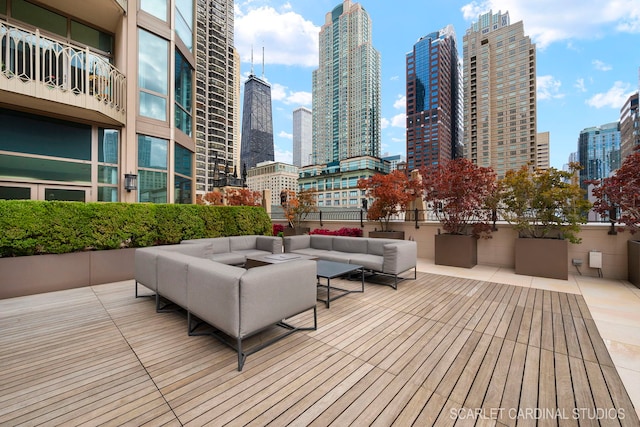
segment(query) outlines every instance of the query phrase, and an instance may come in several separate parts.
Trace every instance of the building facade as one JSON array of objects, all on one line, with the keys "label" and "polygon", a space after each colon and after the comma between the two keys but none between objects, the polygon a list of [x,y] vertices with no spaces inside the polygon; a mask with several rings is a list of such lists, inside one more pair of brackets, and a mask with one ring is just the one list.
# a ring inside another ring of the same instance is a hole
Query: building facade
[{"label": "building facade", "polygon": [[[0,2],[0,128],[0,198],[55,200],[192,203],[195,196],[196,150],[199,162],[206,163],[207,153],[197,149],[197,142],[207,138],[205,134],[221,124],[232,128],[229,113],[205,117],[197,113],[209,109],[210,94],[198,97],[205,88],[196,84],[196,71],[214,56],[227,57],[233,41],[233,2],[226,0],[193,2],[118,0],[60,0],[40,1],[13,0]],[[219,46],[205,42],[197,35],[206,17],[226,15],[230,20],[219,36],[226,41]],[[226,76],[218,84],[225,86],[229,83]],[[207,166],[199,165],[198,170],[205,171]]]},{"label": "building facade", "polygon": [[542,132],[537,134],[537,157],[536,164],[538,169],[544,170],[549,169],[550,165],[550,134],[547,130],[547,132]]},{"label": "building facade", "polygon": [[298,189],[298,167],[289,164],[278,162],[267,161],[258,164],[247,172],[247,185],[249,189],[253,191],[264,192],[264,190],[270,190],[271,198],[270,205],[280,205],[280,195],[282,190],[289,190],[297,193]]},{"label": "building facade", "polygon": [[578,143],[578,158],[583,170],[580,170],[580,185],[584,190],[588,190],[588,181],[593,180],[598,180],[610,176],[621,164],[620,137],[620,129],[619,122],[614,122],[600,126],[587,128],[580,132]]},{"label": "building facade", "polygon": [[234,48],[234,23],[233,2],[228,0],[196,0],[197,19],[196,30],[196,42],[195,99],[196,105],[195,130],[196,156],[195,162],[196,192],[200,196],[212,190],[216,174],[224,174],[227,167],[232,170],[238,166],[239,151],[239,122],[240,118],[239,99],[239,58]]},{"label": "building facade", "polygon": [[516,169],[524,165],[536,167],[539,149],[537,141],[536,78],[536,50],[529,37],[525,35],[522,21],[511,24],[508,12],[494,14],[490,12],[481,16],[467,31],[463,37],[464,138],[464,155],[478,165],[493,167],[499,177],[503,177],[507,170]]},{"label": "building facade", "polygon": [[244,92],[243,112],[241,140],[241,159],[242,167],[249,170],[254,167],[259,163],[266,161],[274,161],[274,143],[272,117],[271,94],[271,86],[265,81],[259,78],[252,73],[245,83]]},{"label": "building facade", "polygon": [[360,4],[346,0],[327,14],[319,35],[319,68],[313,71],[312,79],[313,155],[313,164],[324,164],[358,156],[370,156],[379,157],[381,141],[380,136],[380,54],[372,45],[372,25],[369,15]]},{"label": "building facade", "polygon": [[298,167],[302,167],[312,164],[312,112],[310,109],[303,107],[299,107],[293,111],[293,164]]},{"label": "building facade", "polygon": [[621,159],[622,161],[640,145],[640,122],[639,99],[639,94],[637,92],[628,98],[621,110],[620,115],[620,139]]},{"label": "building facade", "polygon": [[413,50],[406,55],[406,105],[407,123],[406,140],[407,168],[411,170],[440,163],[462,155],[462,96],[460,70],[454,28],[450,25],[442,29],[424,36],[413,46]]},{"label": "building facade", "polygon": [[387,175],[390,171],[390,162],[376,157],[368,156],[360,156],[327,164],[311,165],[300,169],[298,184],[300,190],[308,190],[315,189],[317,206],[322,207],[355,208],[360,208],[365,197],[365,191],[358,188],[357,183],[359,179],[366,179],[376,174],[383,173]]}]

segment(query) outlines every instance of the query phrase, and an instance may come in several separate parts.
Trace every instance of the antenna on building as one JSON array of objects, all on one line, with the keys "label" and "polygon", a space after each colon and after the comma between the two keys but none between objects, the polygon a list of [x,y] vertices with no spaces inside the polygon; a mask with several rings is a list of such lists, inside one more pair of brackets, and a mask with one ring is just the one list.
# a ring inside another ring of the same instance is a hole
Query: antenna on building
[{"label": "antenna on building", "polygon": [[253,47],[251,44],[251,66],[250,75],[252,75],[254,74],[253,63],[254,62],[253,59]]}]

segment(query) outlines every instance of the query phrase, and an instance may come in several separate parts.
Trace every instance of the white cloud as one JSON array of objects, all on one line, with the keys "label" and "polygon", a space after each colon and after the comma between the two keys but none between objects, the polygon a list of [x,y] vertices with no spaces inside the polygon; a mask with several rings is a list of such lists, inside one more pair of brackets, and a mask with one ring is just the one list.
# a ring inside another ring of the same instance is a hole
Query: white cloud
[{"label": "white cloud", "polygon": [[[487,0],[475,0],[461,8],[464,18],[469,21],[477,22],[480,14],[485,13],[491,10],[495,13],[508,11],[512,24],[523,20],[526,34],[530,36],[540,50],[555,42],[568,42],[572,39],[586,39],[599,38],[605,33],[613,31],[632,33],[640,33],[640,2],[636,0],[617,0],[613,1],[591,0],[571,0],[559,2],[555,0]],[[551,9],[553,13],[547,13]]]},{"label": "white cloud", "polygon": [[393,137],[395,138],[391,138],[392,141],[398,143],[405,143],[406,141],[406,139],[402,138],[397,138]]},{"label": "white cloud", "polygon": [[598,93],[586,101],[586,104],[592,107],[599,108],[606,107],[620,109],[624,104],[630,95],[634,92],[631,88],[631,84],[618,81],[616,81],[613,86],[605,93]]},{"label": "white cloud", "polygon": [[537,76],[536,80],[537,84],[537,100],[559,99],[564,97],[564,94],[560,92],[561,82],[550,75],[543,76]]},{"label": "white cloud", "polygon": [[293,139],[293,135],[284,131],[280,131],[278,134],[278,137],[287,139],[291,140]]},{"label": "white cloud", "polygon": [[399,80],[399,76],[397,75],[393,76],[390,79],[390,81],[395,81]]},{"label": "white cloud", "polygon": [[407,96],[399,94],[401,95],[397,95],[397,97],[393,105],[395,109],[401,110],[405,110],[406,108],[406,97]]},{"label": "white cloud", "polygon": [[587,90],[585,84],[584,78],[579,78],[574,85],[580,92],[586,92]]},{"label": "white cloud", "polygon": [[273,101],[279,101],[287,105],[306,106],[310,106],[312,103],[312,94],[309,92],[302,92],[304,91],[294,92],[290,91],[287,87],[277,83],[271,84],[271,96]]},{"label": "white cloud", "polygon": [[602,71],[608,71],[612,70],[613,67],[611,65],[607,64],[602,61],[598,60],[593,60],[592,63],[594,65],[595,69]]},{"label": "white cloud", "polygon": [[292,11],[291,4],[287,2],[280,12],[269,6],[256,7],[251,5],[252,2],[246,2],[240,5],[234,4],[235,18],[235,45],[241,56],[242,61],[247,62],[251,61],[251,50],[254,49],[254,63],[262,63],[262,47],[265,48],[264,63],[269,64],[274,64],[310,67],[317,66],[318,56],[318,37],[320,29],[302,16]]},{"label": "white cloud", "polygon": [[381,120],[381,129],[384,129],[390,126],[390,121],[387,119],[383,117]]},{"label": "white cloud", "polygon": [[293,164],[293,155],[291,151],[284,149],[279,148],[281,147],[276,146],[274,152],[274,159],[276,162],[280,162],[289,164]]},{"label": "white cloud", "polygon": [[406,128],[406,116],[405,112],[400,114],[396,115],[391,119],[391,126],[396,127],[402,128]]}]

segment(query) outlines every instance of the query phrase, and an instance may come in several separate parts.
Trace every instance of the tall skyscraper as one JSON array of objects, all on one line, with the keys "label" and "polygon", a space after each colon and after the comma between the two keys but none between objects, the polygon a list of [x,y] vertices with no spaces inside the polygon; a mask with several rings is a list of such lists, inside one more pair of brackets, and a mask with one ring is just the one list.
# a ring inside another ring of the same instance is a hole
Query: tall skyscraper
[{"label": "tall skyscraper", "polygon": [[460,71],[454,28],[450,25],[442,29],[424,36],[414,45],[413,50],[406,55],[406,99],[407,129],[406,134],[407,166],[409,171],[420,167],[436,164],[462,155],[462,99]]},{"label": "tall skyscraper", "polygon": [[587,181],[592,180],[598,180],[606,177],[621,166],[620,135],[620,129],[619,122],[614,122],[600,126],[587,128],[581,131],[578,142],[578,155],[580,164],[583,168],[580,172],[580,185],[585,191],[588,187]]},{"label": "tall skyscraper", "polygon": [[243,113],[241,143],[241,160],[242,168],[246,167],[247,170],[264,161],[274,161],[274,147],[271,100],[271,87],[268,83],[251,73],[245,84],[244,92]]},{"label": "tall skyscraper", "polygon": [[302,167],[312,164],[312,111],[304,107],[299,107],[293,111],[293,166]]},{"label": "tall skyscraper", "polygon": [[523,21],[511,24],[508,12],[494,14],[490,12],[479,16],[479,21],[471,26],[463,37],[464,91],[464,155],[478,165],[493,167],[499,177],[503,177],[507,170],[516,169],[523,165],[537,166],[537,154],[539,150],[537,141],[536,86],[536,50],[529,37],[524,35]]},{"label": "tall skyscraper", "polygon": [[372,45],[372,25],[369,15],[361,5],[350,0],[346,0],[327,14],[319,35],[319,68],[313,71],[312,81],[313,103],[313,164],[329,163],[356,156],[380,156],[380,54]]},{"label": "tall skyscraper", "polygon": [[196,183],[196,192],[202,195],[211,190],[216,175],[215,166],[219,167],[218,174],[224,174],[227,169],[233,171],[237,165],[234,161],[237,144],[236,140],[240,116],[235,88],[239,86],[239,75],[236,71],[240,61],[235,54],[233,34],[234,24],[233,0],[197,0],[196,5],[197,18],[196,33],[196,88],[194,92],[196,109],[195,125],[196,155],[195,163]]},{"label": "tall skyscraper", "polygon": [[629,97],[622,108],[620,114],[620,131],[621,159],[622,161],[640,145],[640,118],[639,93],[637,92]]}]

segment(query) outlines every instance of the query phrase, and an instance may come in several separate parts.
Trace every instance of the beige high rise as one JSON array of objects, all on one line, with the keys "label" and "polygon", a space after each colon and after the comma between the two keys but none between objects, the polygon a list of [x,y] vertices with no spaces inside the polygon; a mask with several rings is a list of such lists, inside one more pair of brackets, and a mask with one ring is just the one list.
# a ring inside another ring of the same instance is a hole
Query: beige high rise
[{"label": "beige high rise", "polygon": [[500,178],[510,169],[516,169],[523,165],[538,167],[537,123],[536,114],[536,50],[529,37],[525,35],[522,21],[511,24],[508,12],[494,14],[490,12],[480,16],[478,21],[469,28],[463,38],[464,94],[464,155],[480,166],[492,166]]}]

